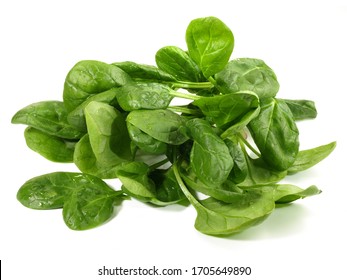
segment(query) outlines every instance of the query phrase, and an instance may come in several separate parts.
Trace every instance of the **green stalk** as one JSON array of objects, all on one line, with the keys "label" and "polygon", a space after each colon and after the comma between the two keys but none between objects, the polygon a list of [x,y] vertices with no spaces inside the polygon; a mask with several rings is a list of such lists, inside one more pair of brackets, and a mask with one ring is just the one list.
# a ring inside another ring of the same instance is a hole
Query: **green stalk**
[{"label": "green stalk", "polygon": [[202,114],[201,111],[193,109],[188,108],[185,106],[169,106],[168,109],[173,110],[173,111],[183,113],[192,115],[199,116]]},{"label": "green stalk", "polygon": [[176,82],[170,83],[174,86],[178,88],[191,89],[209,89],[213,87],[213,86],[214,85],[209,82],[191,82],[180,81]]},{"label": "green stalk", "polygon": [[259,157],[261,157],[261,154],[246,140],[239,132],[238,137],[243,143],[244,143],[246,147],[250,149],[253,153]]},{"label": "green stalk", "polygon": [[168,160],[170,159],[166,158],[158,162],[153,164],[154,165],[149,166],[150,170],[151,171],[152,171],[165,164],[170,161]]},{"label": "green stalk", "polygon": [[186,99],[193,100],[197,100],[201,98],[202,97],[192,94],[188,93],[184,93],[173,90],[171,90],[170,92],[170,96],[171,94],[172,96]]}]

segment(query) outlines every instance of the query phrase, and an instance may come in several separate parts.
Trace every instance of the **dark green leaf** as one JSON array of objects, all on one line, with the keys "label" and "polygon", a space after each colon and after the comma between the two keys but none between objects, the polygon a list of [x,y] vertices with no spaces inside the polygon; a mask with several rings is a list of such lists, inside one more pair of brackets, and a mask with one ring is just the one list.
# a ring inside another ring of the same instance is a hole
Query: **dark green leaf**
[{"label": "dark green leaf", "polygon": [[117,97],[118,102],[122,109],[126,111],[131,111],[141,109],[164,109],[168,107],[174,96],[170,95],[171,88],[165,85],[157,83],[136,83],[125,85],[118,90]]},{"label": "dark green leaf", "polygon": [[211,183],[207,184],[202,182],[197,176],[191,167],[186,167],[183,169],[182,167],[180,173],[184,181],[188,187],[196,191],[212,197],[221,201],[228,202],[233,202],[239,199],[242,195],[242,190],[237,187],[233,182],[227,180],[221,184],[215,184]]},{"label": "dark green leaf", "polygon": [[67,195],[75,186],[77,184],[84,178],[80,173],[55,172],[51,173],[42,175],[33,178],[24,183],[19,190],[17,194],[17,199],[25,206],[34,209],[44,210],[51,209],[62,208]]},{"label": "dark green leaf", "polygon": [[233,160],[226,145],[220,137],[216,135],[213,129],[208,122],[202,119],[195,118],[190,120],[186,123],[190,136],[194,141],[192,149],[190,153],[190,160],[192,168],[199,179],[207,185],[214,184],[219,185],[226,181],[233,166]]},{"label": "dark green leaf", "polygon": [[150,173],[149,175],[155,184],[156,190],[157,205],[163,205],[161,206],[172,204],[180,203],[186,200],[186,198],[179,186],[175,177],[172,167],[165,170],[157,169]]},{"label": "dark green leaf", "polygon": [[152,137],[133,125],[129,122],[127,122],[127,126],[130,137],[134,144],[142,150],[149,153],[154,154],[165,154],[165,153],[167,149],[167,144],[156,139]]},{"label": "dark green leaf", "polygon": [[234,161],[234,165],[229,175],[229,180],[230,180],[235,183],[239,183],[243,182],[246,178],[248,173],[248,169],[246,157],[238,143],[230,140],[231,139],[227,139],[223,142],[225,142],[229,150],[229,152]]},{"label": "dark green leaf", "polygon": [[174,77],[163,71],[154,66],[149,65],[139,64],[129,61],[125,61],[127,62],[117,62],[112,64],[120,68],[128,74],[132,79],[136,81],[157,82],[172,82],[176,81]]},{"label": "dark green leaf", "polygon": [[236,233],[258,224],[268,217],[276,207],[273,198],[273,190],[270,188],[262,188],[260,189],[252,189],[245,191],[243,197],[233,203],[227,203],[211,198],[206,199],[200,202],[201,207],[197,205],[195,207],[197,211],[197,217],[195,223],[195,228],[203,233],[211,235],[228,235]]},{"label": "dark green leaf", "polygon": [[[183,143],[189,139],[184,132],[184,122],[183,118],[179,115],[169,110],[159,109],[155,110],[138,110],[130,112],[126,121],[130,123],[152,137],[162,142],[169,144],[175,145],[179,145]],[[166,121],[159,121],[164,120]]]},{"label": "dark green leaf", "polygon": [[77,130],[71,125],[67,121],[67,112],[64,105],[62,101],[41,101],[27,106],[22,109],[15,114],[12,119],[12,123],[17,124],[23,124],[31,126],[46,133],[47,134],[67,139],[78,139],[83,136],[84,133]]},{"label": "dark green leaf", "polygon": [[279,84],[276,76],[272,69],[259,59],[245,58],[239,58],[229,62],[223,70],[215,75],[215,79],[219,90],[224,94],[228,94],[246,90],[252,91],[258,95],[260,99],[264,99],[276,96],[279,89]]},{"label": "dark green leaf", "polygon": [[65,106],[69,112],[73,110],[87,99],[92,96],[108,90],[112,88],[121,86],[132,82],[131,78],[122,70],[117,66],[98,61],[88,60],[84,60],[77,63],[69,72],[65,80],[63,96]]},{"label": "dark green leaf", "polygon": [[114,205],[116,200],[122,199],[123,195],[123,191],[116,191],[111,188],[104,182],[100,179],[96,177],[88,175],[80,175],[77,182],[74,187],[69,193],[65,200],[63,207],[63,217],[66,224],[70,229],[77,230],[84,230],[94,228],[104,223],[112,217],[114,210]]},{"label": "dark green leaf", "polygon": [[235,123],[249,112],[258,108],[259,104],[259,100],[257,96],[251,92],[240,92],[236,94],[222,95],[210,97],[202,97],[199,99],[194,101],[193,104],[199,107],[205,116],[211,117],[218,127],[222,127],[227,124]]},{"label": "dark green leaf", "polygon": [[263,159],[268,165],[270,167],[277,170],[286,170],[294,163],[299,149],[299,141],[298,137],[299,133],[292,114],[289,108],[283,100],[271,99],[272,100],[262,105],[259,115],[249,123],[250,131],[255,142],[261,153]]},{"label": "dark green leaf", "polygon": [[160,69],[168,73],[173,76],[178,80],[182,81],[186,81],[197,82],[201,80],[202,75],[200,70],[194,61],[190,57],[186,52],[179,48],[174,46],[168,46],[164,47],[157,51],[155,58],[156,59],[156,63]]}]

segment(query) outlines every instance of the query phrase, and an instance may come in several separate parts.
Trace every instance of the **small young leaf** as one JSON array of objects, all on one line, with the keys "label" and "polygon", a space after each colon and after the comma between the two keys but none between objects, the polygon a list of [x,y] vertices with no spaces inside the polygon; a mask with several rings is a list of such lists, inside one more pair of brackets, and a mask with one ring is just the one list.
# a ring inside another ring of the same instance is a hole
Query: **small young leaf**
[{"label": "small young leaf", "polygon": [[112,65],[114,65],[118,67],[128,74],[132,79],[136,81],[155,82],[173,82],[177,80],[174,77],[152,65],[139,64],[134,62],[128,61],[124,61],[126,62],[120,62],[112,63]]},{"label": "small young leaf", "polygon": [[288,184],[277,184],[274,190],[274,198],[276,203],[280,204],[289,203],[294,201],[298,199],[302,199],[307,197],[310,196],[319,194],[322,192],[315,186],[311,186],[306,189],[302,189],[296,186]]},{"label": "small young leaf", "polygon": [[234,47],[234,39],[233,34],[229,28],[220,20],[214,17],[207,17],[205,18],[199,18],[191,21],[186,30],[186,41],[188,48],[189,55],[199,67],[206,79],[213,75],[222,70],[228,62]]},{"label": "small young leaf", "polygon": [[317,114],[317,112],[314,101],[308,100],[295,100],[283,99],[288,106],[292,113],[294,118],[296,121],[308,119],[312,119],[316,118]]},{"label": "small young leaf", "polygon": [[198,67],[194,61],[190,57],[186,52],[179,48],[174,46],[168,46],[162,48],[158,50],[155,57],[156,63],[160,69],[168,73],[173,76],[180,81],[184,81],[197,82],[201,80],[202,75]]}]

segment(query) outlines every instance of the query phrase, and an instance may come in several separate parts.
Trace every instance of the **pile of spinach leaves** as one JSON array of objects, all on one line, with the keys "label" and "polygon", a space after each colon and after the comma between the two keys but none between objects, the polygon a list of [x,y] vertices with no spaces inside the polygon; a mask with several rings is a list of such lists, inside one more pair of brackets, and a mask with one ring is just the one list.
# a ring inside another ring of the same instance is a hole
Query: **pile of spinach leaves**
[{"label": "pile of spinach leaves", "polygon": [[[97,227],[111,218],[115,207],[125,199],[132,198],[162,207],[173,204],[192,205],[198,214],[194,226],[200,232],[211,235],[229,235],[246,229],[262,221],[273,212],[277,204],[289,203],[301,198],[318,194],[320,190],[315,185],[305,189],[292,185],[279,183],[286,176],[306,170],[327,157],[336,146],[334,142],[307,150],[300,150],[297,121],[316,118],[317,113],[314,102],[309,100],[294,100],[278,98],[279,84],[273,70],[263,60],[251,58],[230,59],[234,46],[233,32],[221,21],[213,16],[192,20],[186,31],[187,50],[174,46],[167,46],[158,50],[155,56],[156,66],[146,65],[129,61],[112,63],[89,60],[79,61],[66,75],[62,101],[44,101],[32,104],[18,111],[12,118],[12,123],[27,125],[24,135],[28,147],[49,160],[56,162],[73,162],[81,172],[56,172],[29,179],[18,191],[17,198],[24,206],[35,209],[62,209],[64,221],[70,229],[83,230]],[[122,182],[121,190],[115,190],[102,179],[116,179]],[[179,105],[173,100],[187,100]]]}]

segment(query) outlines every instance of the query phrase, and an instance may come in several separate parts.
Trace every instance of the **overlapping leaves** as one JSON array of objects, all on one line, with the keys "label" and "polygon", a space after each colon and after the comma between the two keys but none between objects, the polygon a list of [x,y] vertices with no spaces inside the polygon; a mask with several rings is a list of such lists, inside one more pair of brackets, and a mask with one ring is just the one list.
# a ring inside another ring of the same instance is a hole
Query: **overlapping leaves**
[{"label": "overlapping leaves", "polygon": [[[132,198],[161,207],[173,204],[191,205],[198,211],[194,227],[202,233],[213,235],[231,235],[259,223],[273,212],[277,204],[289,203],[301,198],[319,194],[320,190],[314,185],[305,189],[289,184],[280,184],[285,177],[308,169],[327,157],[335,149],[335,142],[306,150],[300,150],[297,121],[316,118],[317,112],[314,102],[309,100],[292,100],[278,97],[279,83],[274,72],[263,60],[252,58],[238,58],[230,60],[234,45],[234,34],[223,22],[214,17],[194,19],[188,26],[185,36],[187,50],[174,46],[166,46],[158,50],[155,56],[157,67],[129,61],[111,63],[89,60],[79,61],[68,73],[64,84],[63,101],[44,101],[32,104],[20,110],[13,116],[12,123],[26,124],[25,137],[28,147],[51,161],[62,162],[72,162],[79,168],[80,173],[59,172],[46,174],[29,180],[19,189],[17,198],[24,206],[35,209],[51,209],[62,208],[64,221],[71,229],[80,230],[88,229],[101,225],[113,216],[114,207],[127,198]],[[123,184],[120,190],[112,189],[103,179],[117,179]],[[174,101],[178,99],[187,100],[178,104]],[[201,199],[200,193],[208,198]]]}]

